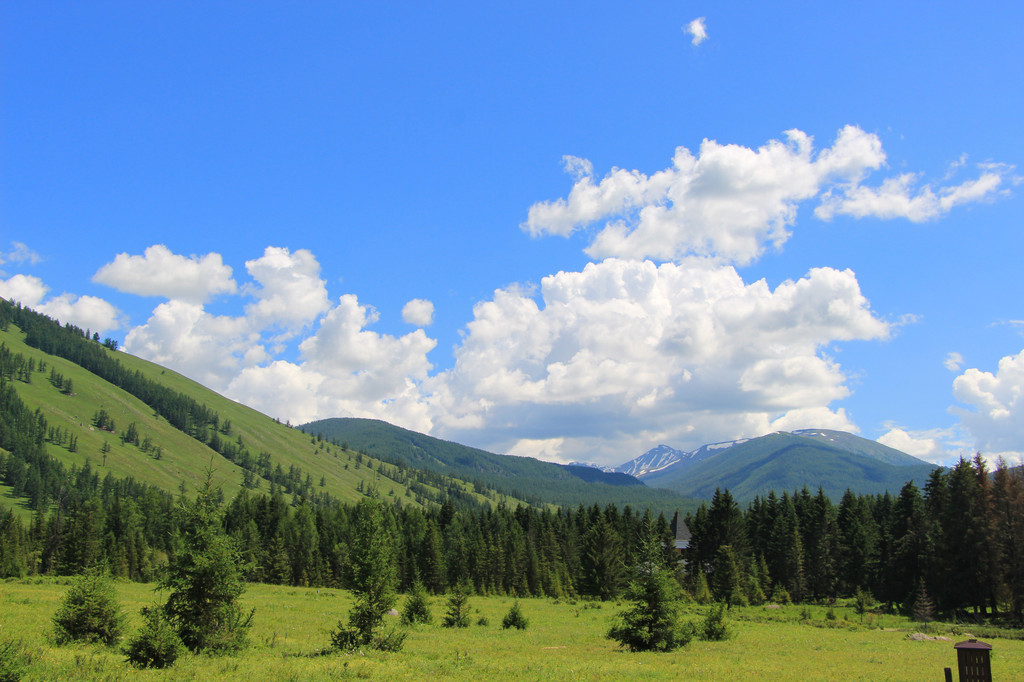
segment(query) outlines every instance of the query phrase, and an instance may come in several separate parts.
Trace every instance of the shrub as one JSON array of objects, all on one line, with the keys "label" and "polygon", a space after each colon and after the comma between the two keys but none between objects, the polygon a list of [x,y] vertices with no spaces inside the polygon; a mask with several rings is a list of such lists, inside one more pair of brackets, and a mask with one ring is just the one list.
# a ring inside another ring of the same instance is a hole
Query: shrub
[{"label": "shrub", "polygon": [[110,579],[99,570],[90,570],[75,581],[63,598],[60,606],[53,619],[56,640],[59,645],[73,641],[100,642],[112,646],[121,637],[124,621],[115,590]]},{"label": "shrub", "polygon": [[141,612],[145,623],[137,634],[129,642],[123,652],[130,663],[140,668],[166,668],[172,665],[184,650],[184,645],[174,629],[164,616],[160,607],[144,607]]},{"label": "shrub", "polygon": [[23,651],[21,642],[4,638],[0,638],[0,682],[18,682],[24,674],[27,663],[27,658]]},{"label": "shrub", "polygon": [[463,628],[469,626],[469,610],[468,597],[465,589],[463,585],[458,585],[452,590],[447,603],[448,609],[441,623],[442,627],[458,627]]},{"label": "shrub", "polygon": [[509,611],[504,617],[502,621],[502,628],[507,629],[514,628],[522,630],[527,628],[528,624],[528,620],[523,616],[518,599],[516,599]]},{"label": "shrub", "polygon": [[479,626],[483,626],[485,627],[489,625],[489,621],[486,616],[481,615],[479,619],[477,620],[476,624]]},{"label": "shrub", "polygon": [[410,625],[418,623],[428,624],[432,622],[433,618],[430,608],[429,601],[426,591],[422,584],[416,582],[411,593],[408,598],[402,613],[401,620],[403,624]]},{"label": "shrub", "polygon": [[729,639],[732,635],[725,617],[725,604],[720,603],[710,608],[704,620],[699,627],[699,639],[706,641],[723,641]]}]

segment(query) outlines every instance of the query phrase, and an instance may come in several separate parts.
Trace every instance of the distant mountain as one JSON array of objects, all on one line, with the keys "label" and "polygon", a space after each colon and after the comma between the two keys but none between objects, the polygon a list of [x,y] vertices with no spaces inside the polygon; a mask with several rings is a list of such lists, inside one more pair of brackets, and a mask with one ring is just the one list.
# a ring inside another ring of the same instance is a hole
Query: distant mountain
[{"label": "distant mountain", "polygon": [[379,420],[352,418],[334,418],[309,423],[298,427],[307,433],[317,435],[372,456],[486,485],[504,493],[533,502],[566,505],[613,503],[671,513],[678,509],[694,508],[694,502],[668,490],[650,488],[637,479],[622,472],[608,472],[592,466],[555,464],[521,456],[501,455],[439,439],[395,426]]},{"label": "distant mountain", "polygon": [[611,470],[628,474],[638,478],[642,478],[677,465],[682,461],[686,465],[692,464],[707,458],[720,450],[728,448],[745,441],[746,439],[704,445],[695,450],[687,452],[675,449],[667,445],[662,444],[648,451],[639,457]]},{"label": "distant mountain", "polygon": [[748,500],[774,489],[778,494],[807,486],[815,491],[820,485],[831,499],[839,500],[847,488],[858,494],[896,493],[908,480],[915,479],[921,484],[935,466],[879,443],[844,432],[819,429],[807,429],[791,433],[779,432],[753,439],[707,445],[687,453],[660,446],[616,469],[623,472],[636,471],[638,477],[650,486],[670,489],[688,497],[711,498],[716,488],[728,488],[737,500]]}]

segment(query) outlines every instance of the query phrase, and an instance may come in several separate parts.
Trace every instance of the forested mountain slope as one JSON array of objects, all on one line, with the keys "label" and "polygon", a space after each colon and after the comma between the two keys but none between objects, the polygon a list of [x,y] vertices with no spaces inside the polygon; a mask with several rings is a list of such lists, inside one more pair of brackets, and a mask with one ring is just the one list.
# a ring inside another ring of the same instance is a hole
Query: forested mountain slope
[{"label": "forested mountain slope", "polygon": [[[387,497],[398,497],[410,503],[440,502],[452,495],[470,502],[515,500],[435,473],[410,471],[319,440],[220,395],[172,371],[127,354],[88,336],[87,332],[0,300],[0,380],[6,418],[0,416],[0,483],[0,506],[12,506],[24,514],[52,503],[63,485],[58,469],[66,475],[87,465],[102,477],[127,478],[170,492],[194,488],[209,468],[229,498],[242,488],[271,492],[277,488],[292,499],[358,501],[371,486]],[[31,418],[13,416],[20,404]]]},{"label": "forested mountain slope", "polygon": [[848,488],[858,494],[896,493],[909,479],[922,483],[936,467],[886,446],[843,432],[816,429],[790,433],[780,432],[739,442],[729,447],[721,447],[705,454],[704,458],[683,458],[672,465],[645,475],[641,478],[651,486],[670,489],[684,495],[709,499],[718,488],[728,488],[738,501],[747,501],[771,491],[792,491],[807,486],[813,490],[821,487],[829,498],[839,500]]},{"label": "forested mountain slope", "polygon": [[425,469],[480,483],[519,498],[562,505],[595,504],[630,505],[635,508],[650,508],[670,515],[677,509],[695,509],[695,502],[667,490],[656,490],[625,474],[604,472],[592,467],[554,464],[526,457],[500,455],[442,440],[395,426],[379,420],[351,418],[337,418],[312,422],[299,427],[304,431],[374,455],[397,459],[408,466]]}]

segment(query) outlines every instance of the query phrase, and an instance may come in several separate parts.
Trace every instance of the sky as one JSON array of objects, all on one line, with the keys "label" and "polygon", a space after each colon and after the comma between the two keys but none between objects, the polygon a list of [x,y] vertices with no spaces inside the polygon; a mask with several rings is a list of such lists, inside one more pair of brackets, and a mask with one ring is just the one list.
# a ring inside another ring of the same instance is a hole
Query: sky
[{"label": "sky", "polygon": [[370,417],[495,452],[615,466],[663,443],[681,449],[801,427],[844,429],[940,464],[975,452],[1017,463],[1024,452],[1024,292],[1022,81],[1021,3],[458,2],[436,3],[3,2],[0,24],[0,295],[118,341],[122,350],[168,366],[229,397],[293,425],[330,417]]}]

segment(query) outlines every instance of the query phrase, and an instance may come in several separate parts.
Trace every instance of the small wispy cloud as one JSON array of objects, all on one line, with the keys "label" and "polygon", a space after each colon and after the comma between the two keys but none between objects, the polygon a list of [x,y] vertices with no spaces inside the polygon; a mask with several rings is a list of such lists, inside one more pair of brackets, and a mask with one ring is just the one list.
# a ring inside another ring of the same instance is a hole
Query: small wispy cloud
[{"label": "small wispy cloud", "polygon": [[963,363],[963,358],[961,354],[956,352],[950,352],[947,356],[943,363],[946,369],[953,372],[959,372]]},{"label": "small wispy cloud", "polygon": [[11,243],[12,249],[6,253],[0,252],[0,266],[6,262],[15,263],[26,263],[34,265],[41,261],[41,257],[24,243],[15,241]]},{"label": "small wispy cloud", "polygon": [[692,36],[692,45],[697,46],[707,39],[707,33],[705,21],[705,17],[700,17],[693,20],[683,27],[684,32]]}]

